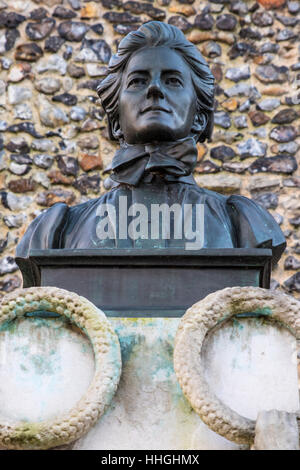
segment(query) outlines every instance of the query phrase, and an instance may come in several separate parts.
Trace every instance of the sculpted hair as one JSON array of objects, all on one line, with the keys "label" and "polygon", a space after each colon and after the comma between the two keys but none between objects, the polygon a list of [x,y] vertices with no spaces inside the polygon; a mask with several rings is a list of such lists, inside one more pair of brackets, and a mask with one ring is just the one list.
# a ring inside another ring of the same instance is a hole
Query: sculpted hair
[{"label": "sculpted hair", "polygon": [[114,122],[118,121],[119,117],[118,108],[119,93],[122,79],[122,73],[132,54],[142,48],[149,47],[167,46],[179,53],[191,68],[192,76],[192,80],[197,97],[197,113],[200,115],[205,115],[207,120],[206,126],[197,139],[202,142],[211,137],[213,126],[214,94],[214,78],[209,68],[207,63],[196,46],[187,40],[182,32],[177,28],[171,25],[156,21],[152,21],[142,25],[138,30],[130,33],[120,42],[117,53],[111,57],[108,67],[107,74],[97,87],[97,91],[102,103],[102,105],[108,117],[109,131],[112,140],[116,140],[112,131]]}]

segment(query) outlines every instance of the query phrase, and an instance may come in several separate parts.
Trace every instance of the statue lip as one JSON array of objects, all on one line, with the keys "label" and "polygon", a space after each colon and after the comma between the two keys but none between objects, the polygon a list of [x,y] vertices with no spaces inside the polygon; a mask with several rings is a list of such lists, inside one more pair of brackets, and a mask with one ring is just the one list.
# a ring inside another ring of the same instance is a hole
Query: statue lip
[{"label": "statue lip", "polygon": [[141,111],[141,114],[143,114],[149,111],[162,111],[167,113],[171,113],[171,110],[168,109],[158,105],[150,105],[146,107]]}]

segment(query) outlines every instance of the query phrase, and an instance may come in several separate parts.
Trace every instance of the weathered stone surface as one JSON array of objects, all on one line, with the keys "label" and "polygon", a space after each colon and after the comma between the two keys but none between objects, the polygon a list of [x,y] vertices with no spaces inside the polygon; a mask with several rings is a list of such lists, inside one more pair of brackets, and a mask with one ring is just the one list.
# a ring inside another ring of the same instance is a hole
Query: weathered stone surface
[{"label": "weathered stone surface", "polygon": [[41,139],[37,140],[33,140],[31,144],[32,149],[42,152],[56,152],[57,149],[56,148],[55,144],[49,139]]},{"label": "weathered stone surface", "polygon": [[8,127],[7,130],[8,132],[17,133],[23,132],[29,134],[34,137],[39,138],[43,137],[37,132],[33,123],[29,122],[24,122],[22,123],[16,124]]},{"label": "weathered stone surface", "polygon": [[99,175],[94,175],[90,176],[86,175],[81,175],[76,179],[74,183],[74,187],[79,190],[81,194],[85,195],[89,192],[98,193],[100,188],[100,180],[101,180]]},{"label": "weathered stone surface", "polygon": [[257,140],[253,138],[250,138],[245,141],[242,142],[237,145],[237,151],[240,156],[241,160],[242,159],[250,157],[261,157],[265,156],[267,149],[267,144],[264,143]]},{"label": "weathered stone surface", "polygon": [[18,27],[19,25],[25,21],[26,17],[17,13],[13,12],[9,12],[3,11],[0,14],[0,27],[13,28],[13,29]]},{"label": "weathered stone surface", "polygon": [[72,63],[69,63],[67,67],[68,74],[72,77],[77,78],[79,78],[85,75],[85,71],[83,67],[78,66]]},{"label": "weathered stone surface", "polygon": [[45,51],[54,53],[58,52],[58,51],[61,47],[64,44],[65,40],[59,36],[51,36],[47,38],[45,42]]},{"label": "weathered stone surface", "polygon": [[95,32],[96,34],[101,35],[103,34],[104,28],[102,24],[101,23],[97,23],[97,24],[91,26],[91,30]]},{"label": "weathered stone surface", "polygon": [[71,41],[79,42],[82,40],[89,28],[85,23],[81,22],[70,21],[66,21],[59,24],[58,28],[58,32],[61,37],[66,40]]},{"label": "weathered stone surface", "polygon": [[[23,120],[28,120],[32,119],[33,116],[31,108],[25,103],[21,103],[14,106],[14,118],[20,119]],[[2,129],[2,130],[6,130],[8,126],[6,124],[5,129]],[[1,130],[1,126],[0,125],[0,130]]]},{"label": "weathered stone surface", "polygon": [[70,204],[74,203],[75,199],[75,194],[71,191],[69,191],[59,188],[51,190],[44,192],[42,192],[37,195],[36,200],[37,204],[41,205],[42,206],[49,207],[58,202],[65,202],[66,204]]},{"label": "weathered stone surface", "polygon": [[58,5],[55,9],[52,15],[54,17],[56,17],[62,19],[71,19],[77,16],[77,14],[73,11],[60,5]]},{"label": "weathered stone surface", "polygon": [[12,215],[7,215],[3,217],[3,220],[7,227],[12,228],[19,228],[25,223],[27,218],[26,215],[22,214],[18,214],[16,215],[10,214]]},{"label": "weathered stone surface", "polygon": [[76,158],[62,155],[59,155],[57,158],[58,167],[64,175],[71,176],[76,176],[79,170],[79,166],[78,162]]},{"label": "weathered stone surface", "polygon": [[9,85],[8,90],[8,100],[10,104],[15,105],[21,103],[30,99],[32,95],[32,92],[30,88],[25,87],[17,85]]},{"label": "weathered stone surface", "polygon": [[18,267],[16,263],[15,262],[14,258],[10,256],[6,256],[0,260],[0,275],[4,275],[5,274],[14,272],[18,270]]},{"label": "weathered stone surface", "polygon": [[47,60],[44,60],[40,61],[36,67],[37,72],[40,73],[49,72],[47,71],[55,72],[59,73],[61,75],[65,75],[66,71],[67,65],[66,61],[60,56],[56,54],[55,54],[48,56]]},{"label": "weathered stone surface", "polygon": [[60,108],[55,106],[52,106],[47,100],[43,99],[41,100],[40,109],[40,113],[39,111],[40,119],[42,124],[48,127],[53,128],[57,127],[63,124],[68,122],[69,120],[67,116],[64,111]]},{"label": "weathered stone surface", "polygon": [[228,55],[230,59],[234,59],[241,56],[255,56],[257,53],[255,46],[246,42],[237,42],[228,50]]},{"label": "weathered stone surface", "polygon": [[46,94],[52,94],[56,92],[60,89],[62,84],[60,79],[52,77],[46,77],[36,80],[34,83],[35,88],[39,91]]},{"label": "weathered stone surface", "polygon": [[287,28],[279,31],[276,36],[276,41],[287,41],[293,39],[297,37],[295,32],[292,30]]},{"label": "weathered stone surface", "polygon": [[244,66],[232,68],[227,69],[225,76],[227,78],[235,82],[239,82],[240,80],[244,80],[250,78],[250,70],[249,65],[244,65]]},{"label": "weathered stone surface", "polygon": [[97,149],[99,146],[99,140],[97,136],[95,135],[89,135],[85,136],[82,136],[77,142],[78,146],[82,149]]},{"label": "weathered stone surface", "polygon": [[86,49],[88,49],[92,51],[95,55],[97,59],[101,61],[101,62],[108,63],[111,56],[111,50],[105,40],[97,39],[84,39],[82,43],[82,45],[81,50]]},{"label": "weathered stone surface", "polygon": [[11,162],[8,168],[11,173],[19,176],[27,174],[30,170],[30,166],[25,164],[20,164],[13,162]]},{"label": "weathered stone surface", "polygon": [[296,416],[296,413],[288,413],[284,411],[272,410],[259,412],[256,423],[254,447],[255,450],[299,450],[299,443],[298,428]]},{"label": "weathered stone surface", "polygon": [[239,83],[229,88],[224,91],[224,94],[229,97],[238,96],[246,96],[253,100],[259,99],[261,96],[259,92],[255,86],[249,85],[245,83]]},{"label": "weathered stone surface", "polygon": [[25,44],[22,44],[16,47],[15,58],[17,60],[23,60],[31,62],[34,62],[38,60],[43,54],[41,47],[34,43],[29,43]]},{"label": "weathered stone surface", "polygon": [[272,119],[271,123],[282,124],[288,124],[292,122],[300,117],[300,113],[296,112],[296,110],[289,108],[285,109],[283,109],[278,112]]},{"label": "weathered stone surface", "polygon": [[5,278],[4,279],[0,281],[0,291],[3,292],[7,293],[11,292],[16,289],[20,287],[21,287],[22,283],[21,279],[17,276],[5,276]]},{"label": "weathered stone surface", "polygon": [[219,16],[218,16],[216,20],[216,27],[219,29],[227,31],[231,31],[235,29],[237,22],[237,20],[235,16],[230,14],[223,14]]},{"label": "weathered stone surface", "polygon": [[220,175],[217,174],[212,176],[208,175],[195,175],[195,179],[198,185],[207,189],[219,192],[223,194],[228,194],[239,193],[241,185],[241,178],[238,176],[220,174]]},{"label": "weathered stone surface", "polygon": [[299,149],[299,145],[294,141],[289,141],[291,142],[278,144],[273,144],[271,147],[271,151],[274,153],[282,153],[295,154],[298,150]]},{"label": "weathered stone surface", "polygon": [[115,31],[119,34],[124,36],[128,34],[133,31],[137,30],[139,28],[140,24],[124,24],[126,25],[118,24],[114,24],[113,27]]},{"label": "weathered stone surface", "polygon": [[102,159],[100,155],[91,155],[87,153],[82,155],[79,163],[82,170],[87,171],[99,169],[103,169],[103,164]]},{"label": "weathered stone surface", "polygon": [[210,154],[210,155],[212,158],[220,160],[224,162],[230,160],[236,156],[236,154],[232,147],[221,145],[222,146],[215,147],[211,149]]},{"label": "weathered stone surface", "polygon": [[173,16],[168,19],[168,23],[179,28],[181,31],[185,32],[191,29],[192,28],[192,24],[187,21],[183,16]]},{"label": "weathered stone surface", "polygon": [[270,65],[260,65],[256,68],[255,73],[255,75],[261,82],[266,83],[276,83],[274,82],[282,83],[286,82],[288,77],[288,68],[284,66],[279,67],[272,64]]},{"label": "weathered stone surface", "polygon": [[247,117],[243,115],[239,115],[234,117],[234,122],[235,126],[239,129],[247,128],[248,126],[248,124]]},{"label": "weathered stone surface", "polygon": [[285,260],[284,265],[284,269],[287,270],[299,270],[300,268],[300,261],[296,258],[293,256],[288,256]]},{"label": "weathered stone surface", "polygon": [[227,113],[223,111],[220,111],[215,113],[215,120],[214,118],[215,125],[217,125],[226,129],[230,127],[231,125],[231,119],[228,113]]},{"label": "weathered stone surface", "polygon": [[2,204],[7,208],[14,212],[23,211],[29,206],[32,204],[32,197],[28,196],[17,196],[14,194],[10,192],[2,192],[1,195]]},{"label": "weathered stone surface", "polygon": [[267,210],[272,209],[276,209],[278,205],[278,196],[277,194],[268,192],[269,193],[264,193],[254,198],[253,197],[254,201],[258,203]]},{"label": "weathered stone surface", "polygon": [[294,140],[297,134],[296,131],[295,127],[291,126],[278,126],[274,128],[273,128],[270,133],[270,138],[277,141],[278,142],[288,142]]},{"label": "weathered stone surface", "polygon": [[212,15],[204,12],[195,16],[194,25],[200,29],[205,30],[211,30],[214,24],[214,19]]},{"label": "weathered stone surface", "polygon": [[280,100],[277,98],[267,98],[265,99],[264,99],[258,103],[257,104],[257,108],[262,111],[271,111],[275,109],[280,106]]},{"label": "weathered stone surface", "polygon": [[26,34],[30,40],[40,40],[46,38],[52,31],[55,26],[56,23],[54,19],[50,18],[46,18],[37,22],[27,23],[26,28],[25,30]]},{"label": "weathered stone surface", "polygon": [[251,16],[252,21],[256,26],[263,27],[269,26],[273,24],[273,16],[270,12],[263,10],[256,10]]},{"label": "weathered stone surface", "polygon": [[209,41],[205,43],[202,48],[202,54],[206,57],[212,58],[221,56],[222,52],[222,50],[221,46],[217,43],[213,41]]},{"label": "weathered stone surface", "polygon": [[60,102],[68,106],[73,106],[77,104],[77,97],[74,95],[68,93],[64,93],[62,94],[53,96],[52,101],[56,102]]},{"label": "weathered stone surface", "polygon": [[288,9],[288,11],[292,14],[297,14],[300,10],[300,5],[298,1],[290,1],[287,3]]},{"label": "weathered stone surface", "polygon": [[294,157],[290,155],[279,155],[275,157],[260,158],[251,164],[249,168],[250,173],[264,172],[277,173],[291,174],[296,170],[298,166],[296,161]]},{"label": "weathered stone surface", "polygon": [[141,14],[145,13],[146,14],[151,18],[155,20],[159,20],[161,21],[165,19],[166,15],[165,11],[154,7],[151,3],[146,3],[135,1],[133,1],[129,0],[131,1],[126,1],[123,5],[124,10],[130,11],[131,13],[136,14]]},{"label": "weathered stone surface", "polygon": [[48,12],[45,8],[41,7],[36,9],[35,9],[30,12],[30,19],[37,21],[43,20],[43,19],[47,17],[48,13]]},{"label": "weathered stone surface", "polygon": [[127,12],[123,13],[115,12],[108,12],[103,15],[103,18],[111,23],[122,24],[138,23],[139,21],[139,17],[131,15],[131,14]]},{"label": "weathered stone surface", "polygon": [[85,109],[79,106],[73,106],[71,110],[69,116],[70,114],[70,118],[74,121],[79,121],[85,119],[86,113]]},{"label": "weathered stone surface", "polygon": [[20,178],[16,180],[10,180],[8,184],[8,189],[14,193],[24,193],[33,191],[36,189],[36,185],[32,179],[30,178]]},{"label": "weathered stone surface", "polygon": [[257,29],[256,29],[249,27],[245,27],[241,29],[239,34],[240,38],[244,39],[261,40],[262,36],[261,32]]},{"label": "weathered stone surface", "polygon": [[252,111],[248,113],[249,118],[250,116],[251,121],[254,126],[260,126],[266,124],[270,119],[270,117],[266,114],[260,111]]},{"label": "weathered stone surface", "polygon": [[268,53],[276,53],[278,52],[280,47],[278,44],[269,42],[265,42],[267,43],[262,44],[259,49],[259,53],[261,54]]},{"label": "weathered stone surface", "polygon": [[53,156],[48,154],[43,153],[41,154],[35,154],[33,157],[33,161],[35,165],[41,168],[47,169],[51,167],[53,163],[54,159],[54,157]]},{"label": "weathered stone surface", "polygon": [[197,165],[195,168],[195,172],[199,174],[209,174],[216,173],[220,171],[220,167],[213,162],[209,160],[205,160],[201,162],[197,164]]},{"label": "weathered stone surface", "polygon": [[286,288],[287,291],[292,293],[293,292],[300,292],[300,272],[297,272],[283,283],[283,287]]}]

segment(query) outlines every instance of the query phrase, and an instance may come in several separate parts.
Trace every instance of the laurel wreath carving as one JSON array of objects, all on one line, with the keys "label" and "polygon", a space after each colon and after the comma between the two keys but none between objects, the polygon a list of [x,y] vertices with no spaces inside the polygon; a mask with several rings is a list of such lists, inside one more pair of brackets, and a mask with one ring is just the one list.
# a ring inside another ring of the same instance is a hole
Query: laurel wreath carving
[{"label": "laurel wreath carving", "polygon": [[121,356],[118,338],[112,327],[104,314],[85,298],[65,290],[53,287],[33,287],[24,289],[19,289],[3,297],[0,307],[0,326],[26,314],[40,310],[54,312],[67,318],[88,336],[93,347],[95,364],[95,374],[85,394],[70,411],[53,419],[32,423],[23,422],[13,423],[0,421],[0,446],[9,449],[46,449],[67,444],[79,438],[86,433],[103,414],[110,403],[118,385],[121,371]]},{"label": "laurel wreath carving", "polygon": [[211,390],[204,376],[204,366],[201,360],[201,351],[204,339],[210,330],[217,325],[238,314],[249,313],[260,315],[266,315],[269,319],[279,322],[288,329],[298,339],[300,335],[300,302],[294,298],[283,293],[256,287],[235,287],[224,289],[211,294],[188,309],[182,318],[175,338],[174,361],[174,368],[180,385],[184,394],[197,414],[212,430],[231,441],[241,444],[253,444],[255,432],[255,422],[240,415],[222,402]]}]

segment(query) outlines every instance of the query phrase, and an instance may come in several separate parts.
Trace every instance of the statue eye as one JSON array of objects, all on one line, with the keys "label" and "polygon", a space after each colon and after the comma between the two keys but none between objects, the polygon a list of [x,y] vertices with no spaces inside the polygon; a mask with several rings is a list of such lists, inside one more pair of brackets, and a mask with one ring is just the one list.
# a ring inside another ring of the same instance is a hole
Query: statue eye
[{"label": "statue eye", "polygon": [[136,77],[132,79],[131,79],[128,84],[128,88],[131,87],[138,87],[143,86],[147,84],[147,79],[144,77]]},{"label": "statue eye", "polygon": [[182,86],[182,83],[180,79],[175,76],[170,76],[166,78],[165,83],[168,85],[174,86],[179,87],[177,86]]}]

